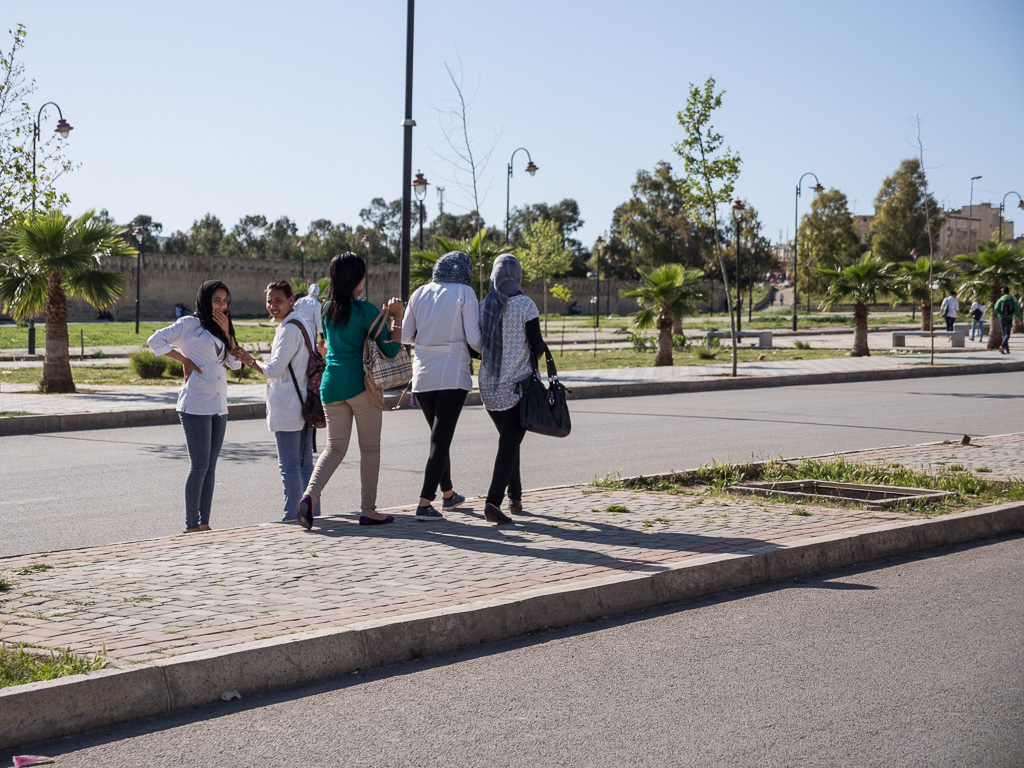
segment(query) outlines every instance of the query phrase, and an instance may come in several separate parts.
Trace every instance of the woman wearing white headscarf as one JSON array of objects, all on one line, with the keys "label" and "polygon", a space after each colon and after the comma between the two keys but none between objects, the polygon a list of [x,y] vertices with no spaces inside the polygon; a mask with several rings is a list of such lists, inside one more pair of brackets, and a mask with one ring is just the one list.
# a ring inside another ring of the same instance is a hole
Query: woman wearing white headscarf
[{"label": "woman wearing white headscarf", "polygon": [[421,520],[442,519],[444,515],[432,506],[439,484],[442,492],[442,508],[457,508],[466,498],[454,491],[450,468],[450,447],[461,411],[472,384],[470,369],[470,348],[479,353],[481,342],[477,299],[471,287],[472,265],[466,253],[451,251],[437,260],[431,282],[416,289],[409,300],[404,317],[402,342],[414,346],[412,390],[430,427],[430,449],[415,518]]},{"label": "woman wearing white headscarf", "polygon": [[532,374],[533,364],[531,357],[536,358],[544,354],[547,349],[541,335],[538,310],[534,302],[522,293],[522,267],[515,255],[503,254],[496,259],[492,269],[489,292],[480,305],[480,320],[482,343],[479,382],[481,397],[489,415],[499,431],[498,449],[485,506],[485,520],[499,524],[509,524],[514,521],[500,510],[507,488],[509,497],[509,512],[523,515],[519,453],[525,430],[522,426],[519,414],[520,391],[517,385]]}]

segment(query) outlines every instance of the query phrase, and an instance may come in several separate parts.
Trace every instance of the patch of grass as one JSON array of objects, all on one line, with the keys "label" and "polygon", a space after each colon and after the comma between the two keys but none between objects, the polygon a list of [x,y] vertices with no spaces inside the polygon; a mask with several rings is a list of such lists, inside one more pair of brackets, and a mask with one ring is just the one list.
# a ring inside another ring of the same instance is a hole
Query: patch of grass
[{"label": "patch of grass", "polygon": [[37,573],[44,572],[52,570],[53,566],[41,563],[37,563],[26,567],[14,570],[13,573],[20,575],[31,575]]},{"label": "patch of grass", "polygon": [[6,578],[5,574],[0,573],[0,592],[4,592],[8,591],[13,588],[13,584],[10,580]]},{"label": "patch of grass", "polygon": [[[180,363],[173,365],[168,365],[163,376],[156,379],[145,379],[138,376],[128,365],[117,365],[72,366],[72,377],[75,384],[80,386],[101,385],[137,385],[172,386],[180,384],[183,374]],[[37,384],[42,374],[42,367],[24,367],[11,369],[11,375],[5,375],[3,381],[7,383],[20,384]],[[228,371],[227,380],[229,384],[239,383],[236,372]],[[250,383],[254,377],[251,372],[247,372],[242,383]]]},{"label": "patch of grass", "polygon": [[0,411],[0,418],[26,416],[31,415],[27,412],[21,411]]},{"label": "patch of grass", "polygon": [[153,602],[154,598],[150,596],[134,596],[132,597],[127,597],[123,598],[124,602],[136,603],[149,602]]},{"label": "patch of grass", "polygon": [[812,345],[808,342],[805,342],[798,339],[794,341],[794,348],[800,350],[810,350]]},{"label": "patch of grass", "polygon": [[619,504],[611,504],[605,508],[605,512],[616,513],[629,513],[630,511],[626,506]]},{"label": "patch of grass", "polygon": [[[932,473],[923,473],[895,462],[858,462],[839,457],[834,459],[809,460],[796,464],[777,460],[755,463],[712,462],[692,471],[676,472],[666,476],[620,479],[604,478],[599,486],[606,489],[686,493],[698,491],[715,494],[724,492],[728,486],[754,480],[777,481],[813,479],[836,482],[911,487],[950,492],[952,496],[940,502],[912,501],[900,509],[929,515],[942,514],[959,509],[1024,500],[1024,480],[1001,482],[981,477],[960,465],[942,468]],[[821,499],[821,505],[843,505],[835,499]],[[781,499],[772,499],[779,503],[797,503]]]},{"label": "patch of grass", "polygon": [[702,348],[697,348],[696,355],[699,360],[712,360],[716,359],[718,353],[717,349],[704,347]]},{"label": "patch of grass", "polygon": [[[87,347],[122,346],[138,346],[156,331],[169,325],[173,322],[169,319],[165,322],[140,322],[140,332],[136,336],[134,321],[124,321],[88,323],[68,323],[68,334],[74,348],[79,341],[82,333]],[[235,318],[236,339],[240,344],[253,343],[270,344],[277,325],[272,323],[238,324],[239,318]],[[0,335],[0,349],[26,349],[28,345],[28,326],[4,326]],[[45,348],[45,323],[36,323],[36,340],[37,348]]]},{"label": "patch of grass", "polygon": [[0,641],[0,688],[32,682],[55,679],[59,677],[90,672],[102,669],[108,664],[104,655],[80,656],[74,654],[68,648],[38,653],[30,651],[23,645],[14,648]]}]

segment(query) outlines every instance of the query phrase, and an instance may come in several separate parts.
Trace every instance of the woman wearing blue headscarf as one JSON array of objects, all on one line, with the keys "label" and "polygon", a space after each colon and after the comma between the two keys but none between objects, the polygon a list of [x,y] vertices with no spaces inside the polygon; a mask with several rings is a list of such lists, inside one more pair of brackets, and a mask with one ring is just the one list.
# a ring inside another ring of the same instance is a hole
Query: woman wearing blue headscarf
[{"label": "woman wearing blue headscarf", "polygon": [[540,329],[538,309],[533,301],[523,294],[521,286],[523,274],[520,262],[512,254],[503,254],[496,259],[492,269],[489,292],[480,305],[480,321],[482,342],[479,384],[482,401],[499,432],[499,444],[485,506],[485,519],[498,524],[509,524],[513,522],[500,508],[507,488],[509,497],[509,512],[523,515],[519,451],[526,430],[522,427],[519,412],[520,391],[517,385],[532,374],[533,359],[541,356],[547,351]]},{"label": "woman wearing blue headscarf", "polygon": [[431,282],[416,289],[410,298],[405,313],[402,342],[414,346],[412,390],[430,427],[430,447],[421,494],[415,515],[416,520],[442,519],[444,515],[432,506],[439,484],[442,492],[442,508],[454,508],[464,502],[466,497],[454,491],[450,468],[450,447],[461,411],[472,384],[470,369],[470,348],[479,353],[481,342],[477,299],[471,287],[472,265],[466,253],[452,250],[435,263]]}]

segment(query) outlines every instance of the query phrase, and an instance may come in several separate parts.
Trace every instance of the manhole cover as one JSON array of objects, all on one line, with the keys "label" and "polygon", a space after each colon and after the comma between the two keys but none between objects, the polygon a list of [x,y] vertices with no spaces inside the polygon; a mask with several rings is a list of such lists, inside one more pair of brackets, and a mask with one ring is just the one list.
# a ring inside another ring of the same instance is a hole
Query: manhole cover
[{"label": "manhole cover", "polygon": [[920,500],[932,502],[941,500],[952,493],[919,488],[834,482],[806,479],[802,480],[767,482],[750,482],[728,487],[729,492],[767,497],[779,496],[796,500],[819,501],[837,499],[853,502],[868,509],[884,509]]}]

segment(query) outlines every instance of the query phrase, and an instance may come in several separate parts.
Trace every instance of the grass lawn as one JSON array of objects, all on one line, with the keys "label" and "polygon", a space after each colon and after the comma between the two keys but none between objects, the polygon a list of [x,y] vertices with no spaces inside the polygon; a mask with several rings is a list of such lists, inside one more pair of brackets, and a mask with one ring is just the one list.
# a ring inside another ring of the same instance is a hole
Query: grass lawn
[{"label": "grass lawn", "polygon": [[[84,342],[87,347],[108,346],[133,346],[144,347],[146,340],[153,332],[169,324],[160,322],[140,322],[140,331],[137,336],[134,331],[134,322],[97,322],[93,323],[69,323],[69,345],[72,351],[79,347],[81,338],[80,333],[84,333]],[[276,325],[268,320],[262,320],[257,325],[245,324],[235,324],[237,340],[242,344],[261,342],[268,344],[272,341]],[[26,349],[28,345],[28,328],[5,324],[0,327],[0,349]],[[37,351],[42,351],[45,347],[45,328],[43,323],[36,323],[36,339]]]},{"label": "grass lawn", "polygon": [[23,646],[15,647],[0,643],[0,688],[99,670],[106,666],[106,660],[101,656],[83,657],[77,656],[66,649],[52,651],[28,650]]},{"label": "grass lawn", "polygon": [[[72,366],[72,378],[76,385],[147,385],[166,386],[177,385],[181,383],[180,377],[165,374],[155,379],[142,379],[128,366],[124,365],[96,365],[92,366]],[[42,376],[42,367],[0,368],[0,381],[13,384],[36,384]],[[243,378],[239,382],[238,371],[228,371],[228,383],[257,383],[266,380],[261,376],[256,375],[247,367],[242,367]]]},{"label": "grass lawn", "polygon": [[[596,480],[592,484],[600,488],[627,490],[657,491],[678,494],[728,494],[734,498],[757,499],[753,497],[732,496],[725,488],[747,481],[779,481],[813,479],[836,482],[923,488],[951,492],[952,496],[940,501],[916,501],[892,509],[928,517],[1024,499],[1024,481],[1001,482],[984,479],[960,464],[944,467],[936,473],[923,473],[894,462],[852,462],[840,457],[835,459],[807,460],[795,465],[784,461],[770,460],[761,464],[718,462],[704,465],[694,471],[673,473],[669,476],[632,478],[624,480],[611,476]],[[795,514],[811,514],[800,509],[810,502],[792,500],[780,496],[754,502],[793,505]],[[814,505],[831,507],[857,506],[853,503],[824,498]]]}]

